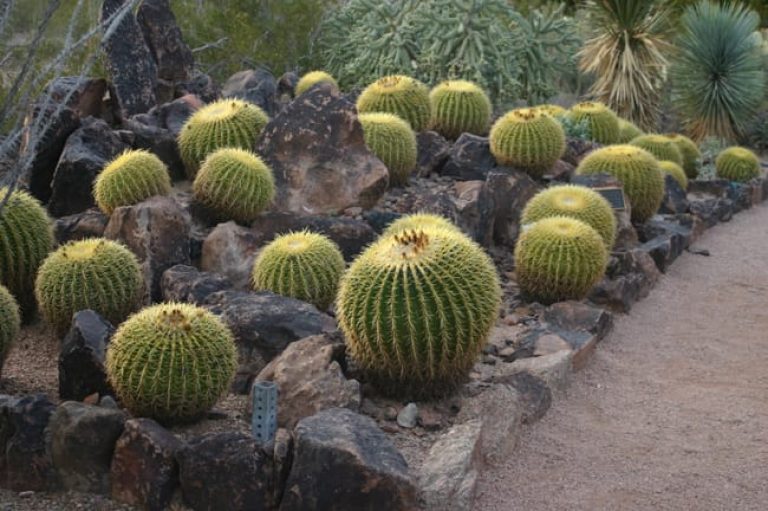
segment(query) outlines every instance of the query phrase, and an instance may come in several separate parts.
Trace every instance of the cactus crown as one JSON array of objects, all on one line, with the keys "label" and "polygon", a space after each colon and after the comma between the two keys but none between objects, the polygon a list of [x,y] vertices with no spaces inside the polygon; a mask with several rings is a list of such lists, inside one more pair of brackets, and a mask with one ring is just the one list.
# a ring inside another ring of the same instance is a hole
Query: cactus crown
[{"label": "cactus crown", "polygon": [[403,231],[421,228],[439,228],[451,230],[455,232],[460,232],[459,228],[447,219],[441,216],[427,213],[417,213],[415,214],[407,215],[396,220],[389,225],[385,230],[383,235],[394,234]]},{"label": "cactus crown", "polygon": [[534,108],[549,115],[553,117],[564,115],[567,111],[566,109],[558,105],[552,104],[542,104],[544,105],[539,105]]},{"label": "cactus crown", "polygon": [[601,113],[606,111],[610,111],[607,106],[599,102],[595,102],[587,101],[578,103],[572,107],[572,111],[586,113]]},{"label": "cactus crown", "polygon": [[520,108],[509,112],[495,122],[491,130],[489,139],[491,152],[500,164],[521,167],[534,177],[539,177],[555,163],[563,154],[565,150],[565,133],[560,123],[549,115],[536,108]]}]

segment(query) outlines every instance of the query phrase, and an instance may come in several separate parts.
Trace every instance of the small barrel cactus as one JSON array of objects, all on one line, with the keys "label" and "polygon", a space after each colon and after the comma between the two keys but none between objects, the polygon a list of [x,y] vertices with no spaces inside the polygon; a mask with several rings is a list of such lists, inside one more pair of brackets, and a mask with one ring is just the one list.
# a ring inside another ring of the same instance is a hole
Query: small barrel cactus
[{"label": "small barrel cactus", "polygon": [[564,115],[568,112],[564,107],[554,104],[541,104],[543,105],[538,105],[534,108],[548,114],[553,117],[559,117]]},{"label": "small barrel cactus", "polygon": [[417,164],[417,143],[415,135],[409,124],[398,116],[386,113],[366,113],[359,115],[359,120],[363,128],[365,143],[372,153],[380,159],[388,167],[390,178],[390,186],[403,186],[407,184],[411,173]]},{"label": "small barrel cactus", "polygon": [[575,123],[586,122],[588,125],[591,139],[598,143],[607,145],[617,143],[619,136],[619,119],[615,113],[602,103],[594,102],[583,102],[574,105],[568,113],[568,117]]},{"label": "small barrel cactus", "polygon": [[534,177],[540,177],[547,170],[551,168],[564,153],[565,149],[565,133],[560,123],[549,115],[535,108],[520,108],[509,112],[497,120],[490,131],[490,150],[499,164],[520,167]]},{"label": "small barrel cactus", "polygon": [[427,213],[418,213],[407,215],[400,218],[391,223],[382,234],[385,235],[396,234],[403,231],[420,229],[421,228],[436,228],[447,229],[459,233],[461,232],[457,226],[447,219],[441,216]]},{"label": "small barrel cactus", "polygon": [[167,168],[163,162],[151,152],[144,150],[130,150],[123,153],[113,160],[104,168],[95,181],[93,194],[99,209],[109,216],[118,207],[136,204],[155,195],[168,195],[171,190],[171,183]]},{"label": "small barrel cactus", "polygon": [[421,81],[402,75],[392,75],[381,78],[363,90],[357,101],[357,109],[359,113],[381,112],[394,114],[408,122],[414,131],[419,132],[428,128],[431,116],[429,94],[428,88]]},{"label": "small barrel cactus", "polygon": [[632,140],[645,134],[644,132],[634,124],[624,119],[619,118],[619,135],[615,143],[624,144],[628,143]]},{"label": "small barrel cactus", "polygon": [[424,227],[383,236],[366,249],[352,264],[342,280],[337,301],[337,317],[352,356],[367,377],[385,393],[406,394],[410,399],[438,395],[452,389],[467,376],[483,346],[497,317],[501,293],[495,267],[490,259],[478,245],[462,234],[445,229]]},{"label": "small barrel cactus", "polygon": [[702,155],[698,147],[695,142],[686,136],[679,134],[669,134],[665,136],[673,141],[677,146],[682,156],[682,166],[687,177],[691,179],[697,179],[700,162]]},{"label": "small barrel cactus", "polygon": [[232,334],[221,320],[205,309],[190,304],[164,303],[144,309],[130,317],[118,328],[109,345],[106,357],[106,370],[109,381],[122,404],[136,417],[149,417],[165,424],[190,422],[202,417],[228,389],[237,368],[237,354]]},{"label": "small barrel cactus", "polygon": [[649,134],[637,137],[630,141],[630,144],[644,149],[656,157],[660,161],[671,161],[679,165],[683,164],[682,156],[677,144],[665,136],[656,134]]},{"label": "small barrel cactus", "polygon": [[338,84],[332,75],[324,71],[315,70],[317,71],[311,71],[303,75],[295,87],[295,96],[299,96],[314,86],[319,83],[328,83],[338,90]]},{"label": "small barrel cactus", "polygon": [[521,233],[515,248],[515,264],[517,282],[524,296],[528,299],[546,304],[550,304],[559,301],[583,299],[603,276],[607,265],[608,255],[602,238],[594,229],[585,223],[575,219],[566,217],[550,217],[532,224]]},{"label": "small barrel cactus", "polygon": [[254,264],[252,275],[253,288],[257,290],[265,290],[311,303],[321,310],[327,309],[335,299],[340,279],[345,268],[343,256],[335,243],[322,234],[303,231],[280,236],[262,249]]},{"label": "small barrel cactus", "polygon": [[132,252],[119,243],[101,238],[94,238],[68,243],[50,254],[40,267],[36,282],[35,293],[43,317],[55,330],[57,334],[63,335],[69,327],[74,313],[86,309],[94,310],[116,325],[123,321],[140,304],[143,288],[143,280],[138,261]]},{"label": "small barrel cactus", "polygon": [[630,145],[615,145],[596,150],[588,154],[580,163],[576,170],[576,174],[585,174],[606,173],[614,176],[621,181],[626,195],[630,203],[632,220],[639,222],[645,222],[657,212],[663,199],[664,191],[664,180],[657,159],[650,153],[636,146]]},{"label": "small barrel cactus", "polygon": [[193,191],[195,199],[209,208],[222,220],[233,220],[243,223],[252,222],[274,200],[275,188],[272,171],[255,153],[239,148],[224,148],[216,151],[208,156],[203,163],[193,183]]},{"label": "small barrel cactus", "polygon": [[0,284],[0,372],[1,374],[3,365],[12,345],[20,330],[20,319],[19,308],[15,299],[5,287]]},{"label": "small barrel cactus", "polygon": [[[38,201],[26,192],[15,190],[11,195],[8,201],[0,212],[0,284],[6,286],[19,304],[26,319],[35,311],[34,291],[35,280],[39,266],[52,250],[54,239],[50,221],[45,211]],[[5,198],[8,189],[0,186],[0,201]]]},{"label": "small barrel cactus", "polygon": [[659,162],[659,167],[663,174],[672,176],[675,180],[679,183],[683,190],[686,190],[688,185],[688,180],[686,174],[681,166],[674,162],[665,160]]},{"label": "small barrel cactus", "polygon": [[751,150],[741,147],[734,146],[723,150],[717,157],[715,163],[717,177],[737,182],[747,182],[761,174],[761,167],[759,159]]},{"label": "small barrel cactus", "polygon": [[543,219],[558,216],[570,217],[582,221],[596,230],[603,240],[607,250],[611,251],[615,242],[617,223],[611,205],[602,195],[591,189],[583,186],[569,185],[562,185],[549,188],[538,193],[528,202],[524,209],[521,221],[524,225],[534,223]]},{"label": "small barrel cactus", "polygon": [[190,179],[194,178],[201,164],[208,155],[221,148],[228,147],[235,147],[248,150],[253,149],[257,139],[269,120],[268,116],[260,107],[242,100],[229,98],[220,100],[210,104],[196,111],[185,123],[178,137],[179,149],[187,174]]},{"label": "small barrel cactus", "polygon": [[483,135],[487,133],[490,125],[492,106],[490,100],[481,87],[472,82],[461,80],[451,80],[443,82],[432,89],[429,96],[431,104],[432,120],[432,129],[449,139],[454,140],[464,133]]}]

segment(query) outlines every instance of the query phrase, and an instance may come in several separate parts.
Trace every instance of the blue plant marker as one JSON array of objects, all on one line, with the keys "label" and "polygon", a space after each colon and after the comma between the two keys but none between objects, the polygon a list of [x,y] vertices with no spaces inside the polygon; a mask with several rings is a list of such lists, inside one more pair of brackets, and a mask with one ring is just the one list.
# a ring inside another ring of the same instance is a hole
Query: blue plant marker
[{"label": "blue plant marker", "polygon": [[261,445],[265,445],[273,440],[277,429],[277,403],[278,395],[277,386],[274,382],[264,381],[258,381],[253,383],[252,392],[253,405],[252,418],[252,433],[254,437]]}]

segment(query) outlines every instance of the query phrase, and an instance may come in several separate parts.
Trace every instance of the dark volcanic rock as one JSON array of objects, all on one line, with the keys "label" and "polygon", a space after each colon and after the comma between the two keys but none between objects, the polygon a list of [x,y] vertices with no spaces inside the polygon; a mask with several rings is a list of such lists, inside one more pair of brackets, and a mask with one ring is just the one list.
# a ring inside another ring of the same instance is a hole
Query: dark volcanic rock
[{"label": "dark volcanic rock", "polygon": [[62,245],[70,241],[82,240],[83,239],[102,236],[108,222],[109,218],[96,208],[91,208],[83,212],[59,218],[54,223],[54,235],[57,243]]},{"label": "dark volcanic rock", "polygon": [[299,78],[298,74],[292,71],[290,71],[283,74],[278,80],[278,92],[277,90],[279,96],[286,95],[293,97],[295,92],[296,85],[298,84]]},{"label": "dark volcanic rock", "polygon": [[204,104],[198,96],[191,94],[187,94],[172,101],[158,106],[150,111],[149,114],[156,119],[157,125],[165,129],[169,130],[174,137],[178,137],[184,125],[191,115],[201,108]]},{"label": "dark volcanic rock", "polygon": [[161,280],[162,300],[171,301],[202,304],[210,294],[230,289],[233,284],[225,277],[215,273],[201,272],[192,266],[176,265],[165,271]]},{"label": "dark volcanic rock", "polygon": [[134,139],[132,146],[135,149],[144,149],[149,151],[156,155],[168,168],[170,176],[174,180],[182,179],[186,177],[182,160],[181,159],[176,138],[170,130],[160,127],[142,123],[138,121],[138,118],[146,114],[142,114],[124,122],[122,126],[125,129],[133,133]]},{"label": "dark volcanic rock", "polygon": [[665,214],[679,214],[686,213],[689,207],[686,192],[674,178],[669,175],[665,175],[665,191],[663,200],[659,212]]},{"label": "dark volcanic rock", "polygon": [[645,242],[639,248],[649,253],[656,263],[660,271],[665,272],[670,265],[677,259],[690,244],[693,233],[694,224],[693,217],[686,215],[682,215],[665,217],[657,215],[639,229],[640,239]]},{"label": "dark volcanic rock", "polygon": [[176,97],[181,97],[187,95],[192,94],[198,97],[205,103],[211,103],[221,97],[221,89],[208,74],[197,73],[192,79],[176,84],[175,93]]},{"label": "dark volcanic rock", "polygon": [[731,220],[734,213],[732,200],[725,198],[716,198],[710,197],[708,198],[691,200],[689,208],[691,213],[698,217],[707,228],[712,227],[719,222],[727,222]]},{"label": "dark volcanic rock", "polygon": [[73,110],[81,119],[90,116],[99,118],[109,123],[113,123],[119,121],[119,112],[112,111],[112,100],[104,99],[108,97],[113,98],[115,93],[114,87],[102,78],[82,78],[78,76],[70,76],[56,78],[46,86],[45,94],[49,94],[54,103],[60,104],[67,100],[65,105]]},{"label": "dark volcanic rock", "polygon": [[652,287],[656,284],[661,275],[652,257],[644,250],[638,248],[625,252],[620,252],[614,255],[615,264],[610,264],[605,278],[593,288],[588,299],[597,304],[604,305],[614,312],[628,312],[634,303],[648,296]]},{"label": "dark volcanic rock", "polygon": [[603,146],[594,142],[573,138],[568,138],[566,141],[566,150],[562,158],[562,160],[576,167],[584,157],[592,151]]},{"label": "dark volcanic rock", "polygon": [[452,144],[441,135],[433,131],[424,131],[417,133],[418,155],[417,167],[414,173],[420,177],[427,177],[433,173],[439,173],[449,156]]},{"label": "dark volcanic rock", "polygon": [[137,20],[143,33],[145,41],[157,67],[157,75],[160,79],[172,82],[184,81],[190,79],[194,66],[194,59],[191,50],[183,41],[182,34],[168,0],[143,0],[138,9]]},{"label": "dark volcanic rock", "polygon": [[265,69],[260,68],[255,70],[247,70],[241,71],[233,75],[226,81],[222,87],[222,97],[231,97],[243,99],[255,104],[260,107],[271,117],[277,113],[277,83],[273,75]]},{"label": "dark volcanic rock", "polygon": [[439,171],[441,175],[453,177],[460,180],[485,180],[488,173],[497,166],[495,158],[490,151],[490,146],[488,138],[467,133],[463,133],[456,141],[449,150],[447,160]]},{"label": "dark volcanic rock", "polygon": [[550,330],[557,332],[564,331],[584,331],[596,335],[600,341],[613,329],[613,315],[608,311],[602,308],[593,306],[589,304],[575,301],[557,302],[544,310],[542,318],[548,325]]},{"label": "dark volcanic rock", "polygon": [[46,448],[46,429],[56,407],[43,393],[20,398],[7,408],[0,421],[0,437],[5,436],[7,440],[4,451],[6,475],[4,487],[17,491],[47,491],[59,486],[49,452]]},{"label": "dark volcanic rock", "polygon": [[92,310],[84,310],[76,313],[73,318],[72,325],[62,343],[58,362],[59,384],[59,397],[63,400],[72,400],[81,401],[91,394],[97,393],[103,396],[113,394],[112,387],[108,384],[104,365],[107,346],[115,329],[108,321]]},{"label": "dark volcanic rock", "polygon": [[494,204],[493,225],[493,239],[496,244],[513,248],[520,231],[520,220],[524,206],[542,188],[532,178],[522,171],[515,170],[508,172],[493,171],[488,174],[484,186]]}]

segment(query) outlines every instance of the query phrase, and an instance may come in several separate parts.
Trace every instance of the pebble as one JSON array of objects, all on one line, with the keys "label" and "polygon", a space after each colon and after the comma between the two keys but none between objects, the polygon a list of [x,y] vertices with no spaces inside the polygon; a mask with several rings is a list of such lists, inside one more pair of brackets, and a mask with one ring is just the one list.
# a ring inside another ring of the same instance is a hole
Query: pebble
[{"label": "pebble", "polygon": [[33,496],[35,492],[33,491],[23,491],[18,494],[19,498],[28,498]]},{"label": "pebble", "polygon": [[419,411],[417,406],[415,403],[411,402],[401,409],[397,416],[397,424],[404,428],[410,429],[415,427],[418,419]]}]

